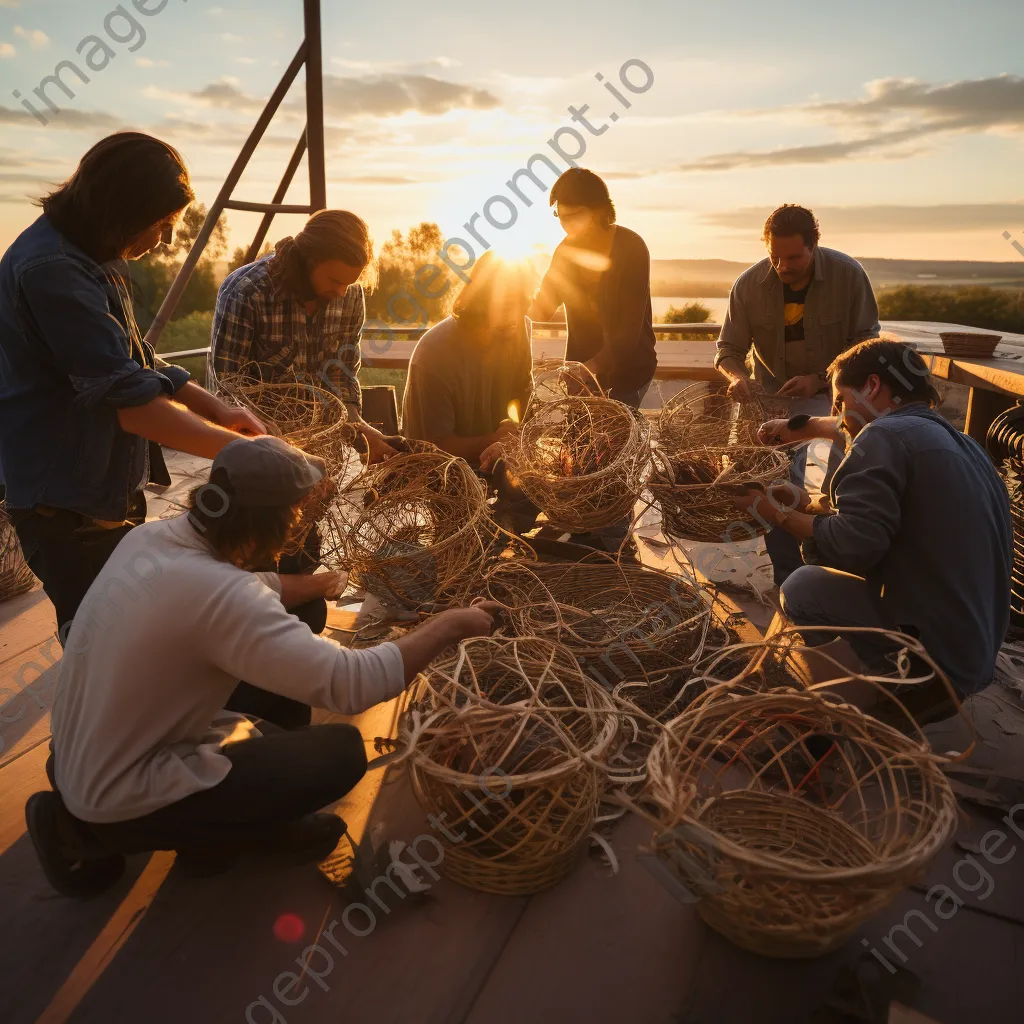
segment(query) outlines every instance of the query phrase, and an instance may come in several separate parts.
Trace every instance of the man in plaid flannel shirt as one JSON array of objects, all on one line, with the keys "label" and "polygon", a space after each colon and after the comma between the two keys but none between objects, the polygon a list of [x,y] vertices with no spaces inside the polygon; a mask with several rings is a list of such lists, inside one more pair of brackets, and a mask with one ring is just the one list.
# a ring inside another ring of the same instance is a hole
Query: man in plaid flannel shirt
[{"label": "man in plaid flannel shirt", "polygon": [[[304,243],[309,226],[295,238],[279,242],[276,253],[233,271],[220,286],[214,317],[207,379],[215,383],[217,377],[256,364],[263,380],[299,375],[333,391],[345,402],[351,423],[366,437],[371,463],[396,453],[382,433],[363,420],[358,375],[361,363],[360,336],[365,317],[365,301],[362,285],[357,282],[365,267],[351,265],[359,259],[318,259],[323,253]],[[355,217],[325,210],[314,218],[328,219],[333,215]]]}]

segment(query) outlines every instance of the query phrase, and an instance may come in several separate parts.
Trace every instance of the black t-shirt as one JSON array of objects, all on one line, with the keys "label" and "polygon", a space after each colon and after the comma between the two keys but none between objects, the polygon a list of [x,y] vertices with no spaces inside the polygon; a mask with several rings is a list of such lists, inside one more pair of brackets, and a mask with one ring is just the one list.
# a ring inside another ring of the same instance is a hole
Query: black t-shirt
[{"label": "black t-shirt", "polygon": [[599,377],[600,383],[608,390],[631,392],[646,386],[655,375],[657,362],[650,290],[650,254],[642,238],[630,229],[616,226],[607,269],[602,273],[587,265],[586,257],[563,240],[554,253],[551,266],[540,288],[552,305],[565,305],[568,337],[565,359],[585,362],[597,354],[607,343],[613,355],[613,365]]},{"label": "black t-shirt", "polygon": [[810,287],[810,282],[802,289],[797,291],[784,283],[785,342],[801,341],[805,340],[804,323],[804,313],[806,297]]}]

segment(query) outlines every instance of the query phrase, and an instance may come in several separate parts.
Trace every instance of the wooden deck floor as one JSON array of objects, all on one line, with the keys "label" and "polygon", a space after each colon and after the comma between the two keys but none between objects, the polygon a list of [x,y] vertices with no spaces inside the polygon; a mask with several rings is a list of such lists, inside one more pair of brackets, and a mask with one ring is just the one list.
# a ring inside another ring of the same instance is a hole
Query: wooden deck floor
[{"label": "wooden deck floor", "polygon": [[[621,869],[614,876],[602,860],[588,857],[562,885],[529,899],[489,897],[441,879],[420,903],[391,896],[370,930],[366,917],[352,916],[361,938],[344,930],[342,897],[312,867],[273,872],[245,867],[206,881],[181,877],[169,853],[133,858],[126,876],[114,890],[84,904],[55,896],[43,878],[24,830],[23,807],[28,794],[47,787],[44,771],[57,648],[50,605],[38,590],[0,606],[0,666],[6,690],[0,716],[0,1016],[3,1023],[210,1024],[281,1022],[288,1024],[501,1024],[617,1021],[659,1024],[786,1024],[874,1019],[824,1009],[857,963],[868,982],[889,977],[863,946],[875,947],[910,910],[920,910],[935,930],[911,917],[920,947],[904,935],[898,942],[908,959],[888,989],[872,989],[884,1005],[895,998],[946,1024],[1021,1021],[1024,998],[1024,877],[1018,860],[987,867],[992,883],[984,886],[963,859],[978,854],[984,833],[997,827],[1010,837],[1001,853],[1024,843],[1022,836],[973,809],[965,810],[959,835],[931,869],[927,884],[948,884],[965,903],[951,920],[938,920],[919,887],[907,892],[835,955],[810,962],[776,962],[744,954],[705,927],[692,907],[675,902],[634,856],[649,836],[641,822],[627,818],[612,838]],[[410,842],[430,831],[400,771],[371,773],[337,808],[357,837],[373,829]],[[978,717],[983,750],[1024,781],[1023,713],[1004,692],[991,715]],[[368,741],[387,730],[392,709],[384,705],[354,719]],[[302,935],[287,934],[281,925],[297,922]]]}]

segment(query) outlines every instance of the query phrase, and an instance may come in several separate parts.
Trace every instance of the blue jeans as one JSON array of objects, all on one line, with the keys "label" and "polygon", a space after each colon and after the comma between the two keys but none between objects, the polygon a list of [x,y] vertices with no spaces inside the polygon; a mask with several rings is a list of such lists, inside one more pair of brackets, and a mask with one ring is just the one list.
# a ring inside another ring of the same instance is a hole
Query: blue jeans
[{"label": "blue jeans", "polygon": [[[880,605],[879,595],[864,578],[818,565],[802,565],[791,573],[781,587],[781,603],[784,614],[797,626],[871,627],[898,630],[899,626],[886,620]],[[867,666],[889,672],[892,667],[885,659],[885,654],[896,649],[896,644],[879,637],[863,634],[850,634],[847,638],[856,653]],[[806,633],[804,643],[810,647],[828,643],[838,635],[825,630]]]}]

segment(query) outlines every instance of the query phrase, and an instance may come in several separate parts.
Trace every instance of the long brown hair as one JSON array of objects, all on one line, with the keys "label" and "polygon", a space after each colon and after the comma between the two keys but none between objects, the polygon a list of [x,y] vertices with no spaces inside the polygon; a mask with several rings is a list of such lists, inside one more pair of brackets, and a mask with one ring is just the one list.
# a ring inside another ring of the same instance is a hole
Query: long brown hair
[{"label": "long brown hair", "polygon": [[70,178],[38,203],[58,231],[99,263],[120,258],[140,235],[164,219],[188,206],[195,199],[186,165],[177,150],[155,137],[140,132],[119,132],[104,138],[89,149]]},{"label": "long brown hair", "polygon": [[293,536],[302,518],[301,505],[290,506],[250,507],[234,501],[234,493],[225,470],[219,467],[212,472],[209,482],[195,487],[189,494],[187,512],[190,523],[222,558],[242,568],[257,571],[273,571],[283,550]]},{"label": "long brown hair", "polygon": [[272,278],[294,297],[304,301],[314,298],[309,279],[310,272],[320,263],[337,259],[349,266],[363,268],[359,283],[369,290],[376,286],[377,278],[377,266],[374,256],[374,248],[367,224],[352,212],[337,210],[323,210],[313,215],[302,230],[294,237],[289,236],[278,242],[269,267]]}]

